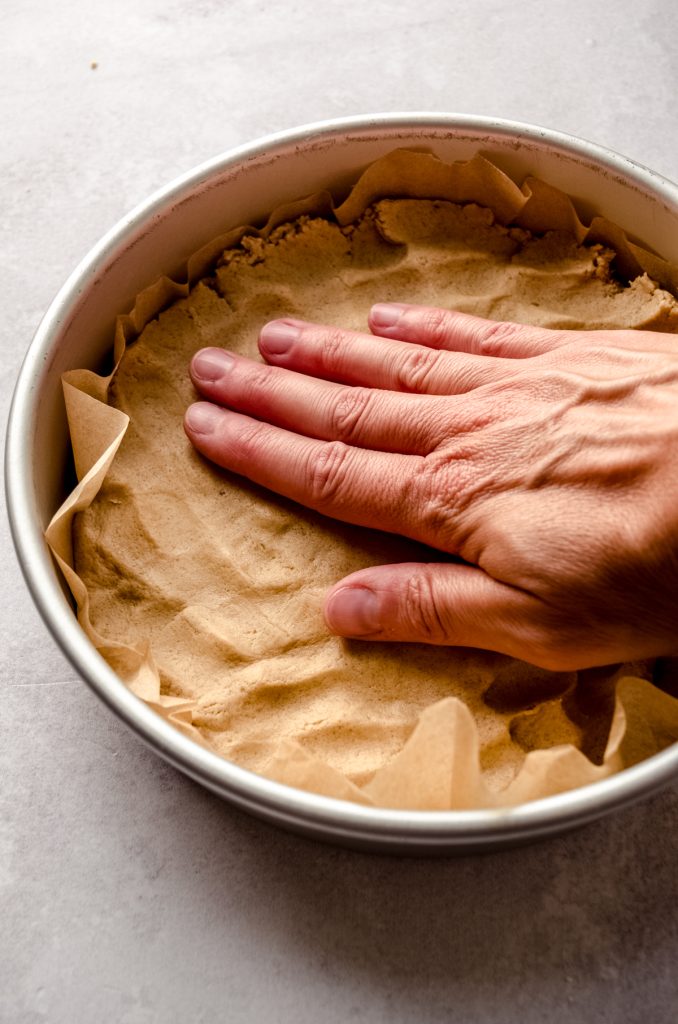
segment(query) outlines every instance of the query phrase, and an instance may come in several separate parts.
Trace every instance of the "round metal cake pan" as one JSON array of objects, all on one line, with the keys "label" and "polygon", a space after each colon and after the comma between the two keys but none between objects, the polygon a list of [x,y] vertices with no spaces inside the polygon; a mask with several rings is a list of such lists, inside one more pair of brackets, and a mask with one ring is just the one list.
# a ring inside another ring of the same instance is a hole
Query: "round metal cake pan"
[{"label": "round metal cake pan", "polygon": [[236,766],[180,734],[127,689],[92,646],[80,628],[45,543],[42,532],[64,496],[69,444],[59,376],[68,369],[100,366],[111,346],[115,316],[130,309],[136,294],[163,273],[178,275],[186,257],[220,232],[238,224],[262,222],[273,207],[325,187],[342,196],[365,166],[396,146],[429,150],[449,162],[484,153],[519,183],[529,173],[543,178],[572,195],[583,219],[602,213],[668,260],[678,262],[678,186],[642,166],[599,146],[536,126],[463,115],[408,113],[368,116],[319,123],[272,135],[221,155],[165,186],[131,212],[94,247],[70,276],[48,310],[30,346],[16,386],[8,428],[5,466],[10,524],[20,563],[35,603],[63,651],[98,696],[164,759],[231,803],[272,823],[324,840],[361,848],[403,853],[464,852],[493,849],[562,832],[653,793],[678,776],[678,744],[632,768],[593,785],[512,808],[457,812],[409,812],[367,808],[285,787]]}]

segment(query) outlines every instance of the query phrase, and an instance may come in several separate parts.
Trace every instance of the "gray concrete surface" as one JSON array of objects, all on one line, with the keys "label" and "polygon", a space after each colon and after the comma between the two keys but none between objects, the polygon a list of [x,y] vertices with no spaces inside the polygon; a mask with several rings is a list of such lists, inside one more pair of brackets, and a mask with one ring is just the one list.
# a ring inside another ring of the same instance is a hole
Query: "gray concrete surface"
[{"label": "gray concrete surface", "polygon": [[[30,603],[3,522],[0,528],[2,707],[0,718],[0,1020],[17,1024],[259,1022],[406,1022],[507,1024],[539,1021],[667,1024],[678,1016],[678,788],[562,839],[498,855],[441,861],[399,860],[332,849],[277,832],[236,812],[164,765],[96,702],[61,656]],[[72,267],[104,230],[150,191],[214,153],[269,131],[316,119],[379,110],[454,110],[533,121],[596,140],[677,179],[678,5],[665,2],[502,2],[498,0],[358,3],[155,0],[4,0],[0,6],[0,259],[3,287],[0,383],[4,419],[21,358],[42,313]]]}]

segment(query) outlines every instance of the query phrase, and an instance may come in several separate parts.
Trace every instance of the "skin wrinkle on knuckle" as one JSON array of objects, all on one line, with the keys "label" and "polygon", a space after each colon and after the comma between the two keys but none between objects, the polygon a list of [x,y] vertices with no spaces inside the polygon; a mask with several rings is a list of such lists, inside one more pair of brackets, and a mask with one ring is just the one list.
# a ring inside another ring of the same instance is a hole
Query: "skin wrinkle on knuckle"
[{"label": "skin wrinkle on knuckle", "polygon": [[429,308],[417,314],[417,321],[413,324],[414,328],[419,328],[428,341],[432,341],[435,347],[446,347],[452,334],[451,322],[453,315],[448,311],[436,308]]},{"label": "skin wrinkle on knuckle", "polygon": [[265,364],[256,364],[244,367],[240,375],[240,399],[243,405],[259,406],[263,402],[268,401],[280,388],[282,379],[280,370],[276,367]]},{"label": "skin wrinkle on knuckle", "polygon": [[395,376],[399,390],[407,392],[420,392],[426,388],[427,383],[440,365],[440,350],[420,348],[415,348],[403,351],[402,355],[398,353],[395,358]]},{"label": "skin wrinkle on knuckle", "polygon": [[518,326],[509,322],[497,321],[480,325],[475,332],[475,347],[479,355],[486,356],[502,356],[515,340]]},{"label": "skin wrinkle on knuckle", "polygon": [[327,328],[316,334],[311,335],[311,340],[315,345],[320,363],[325,369],[336,369],[342,366],[345,361],[346,341],[346,334],[341,328]]},{"label": "skin wrinkle on knuckle", "polygon": [[238,461],[245,466],[249,466],[255,461],[261,461],[262,454],[268,447],[269,424],[252,419],[245,419],[238,423],[235,429],[228,424],[227,436],[222,435],[222,445],[236,456]]},{"label": "skin wrinkle on knuckle", "polygon": [[[509,321],[498,321],[485,323],[479,327],[476,336],[477,354],[488,357],[512,357],[517,349],[527,343],[540,340],[544,330]],[[553,347],[557,347],[558,339],[561,332],[553,331]]]},{"label": "skin wrinkle on knuckle", "polygon": [[370,414],[375,403],[375,393],[368,388],[356,387],[345,387],[340,390],[330,412],[330,429],[336,440],[351,443],[358,434],[364,421]]},{"label": "skin wrinkle on knuckle", "polygon": [[422,637],[429,643],[451,643],[453,639],[450,635],[445,623],[445,618],[439,606],[431,575],[425,568],[408,577],[403,596],[403,612],[405,620],[415,636]]},{"label": "skin wrinkle on knuckle", "polygon": [[442,550],[452,550],[451,540],[460,510],[458,496],[449,485],[449,476],[443,470],[449,461],[448,457],[441,458],[430,455],[422,459],[416,471],[404,482],[401,499],[401,513],[410,521],[414,521],[430,543]]},{"label": "skin wrinkle on knuckle", "polygon": [[325,442],[318,446],[314,445],[309,452],[305,469],[309,497],[314,506],[321,509],[333,506],[340,498],[346,483],[348,462],[350,449],[344,442],[336,440]]}]

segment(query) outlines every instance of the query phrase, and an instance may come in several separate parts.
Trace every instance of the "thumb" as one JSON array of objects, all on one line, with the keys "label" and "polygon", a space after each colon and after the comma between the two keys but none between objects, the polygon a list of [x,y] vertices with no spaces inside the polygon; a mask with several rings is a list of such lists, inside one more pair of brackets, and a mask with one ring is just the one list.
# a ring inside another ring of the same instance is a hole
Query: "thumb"
[{"label": "thumb", "polygon": [[514,656],[546,668],[561,668],[547,628],[539,623],[545,619],[540,602],[530,594],[497,581],[479,568],[463,564],[403,563],[363,569],[345,578],[332,588],[326,598],[324,609],[326,623],[333,633],[346,637],[367,640],[418,642],[440,645],[466,646],[487,649]]}]

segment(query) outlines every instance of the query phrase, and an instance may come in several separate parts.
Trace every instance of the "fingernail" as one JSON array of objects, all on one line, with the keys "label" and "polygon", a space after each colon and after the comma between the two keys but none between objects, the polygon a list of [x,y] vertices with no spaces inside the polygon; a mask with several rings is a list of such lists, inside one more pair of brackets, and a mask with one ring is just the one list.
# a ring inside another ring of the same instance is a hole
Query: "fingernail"
[{"label": "fingernail", "polygon": [[372,306],[370,313],[370,320],[374,326],[381,328],[393,327],[397,324],[405,308],[405,304],[395,303],[383,304],[379,303]]},{"label": "fingernail", "polygon": [[329,626],[336,633],[347,636],[363,636],[379,632],[380,628],[379,615],[379,604],[377,596],[372,590],[362,586],[341,588],[330,597],[326,607],[326,619]]},{"label": "fingernail", "polygon": [[267,352],[273,355],[280,355],[286,353],[299,335],[299,328],[285,320],[275,320],[265,324],[260,333],[260,344]]},{"label": "fingernail", "polygon": [[195,377],[206,382],[216,382],[229,372],[234,362],[234,358],[232,354],[224,350],[216,348],[207,348],[198,352],[193,358],[191,366],[192,372]]},{"label": "fingernail", "polygon": [[219,410],[212,403],[203,402],[191,405],[187,410],[185,416],[185,423],[188,429],[193,433],[204,435],[209,435],[214,431],[219,415]]}]

